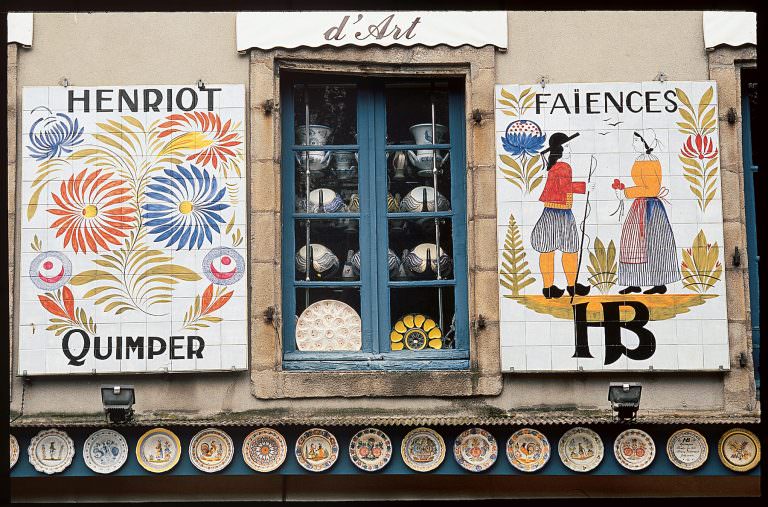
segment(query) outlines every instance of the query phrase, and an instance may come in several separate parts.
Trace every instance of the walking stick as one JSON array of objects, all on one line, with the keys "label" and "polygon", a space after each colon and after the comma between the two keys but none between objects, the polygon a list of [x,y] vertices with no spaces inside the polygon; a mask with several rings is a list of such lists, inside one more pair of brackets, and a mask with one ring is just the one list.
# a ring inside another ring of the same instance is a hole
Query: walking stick
[{"label": "walking stick", "polygon": [[[583,246],[585,234],[585,227],[586,219],[589,214],[590,208],[589,197],[590,193],[587,189],[586,196],[585,210],[581,226],[581,234],[576,275],[574,283],[574,291],[570,298],[571,305],[575,296],[575,285],[578,281],[578,279],[582,257]],[[590,163],[590,169],[588,175],[587,185],[590,183],[591,177],[596,169],[597,161],[593,154]]]}]

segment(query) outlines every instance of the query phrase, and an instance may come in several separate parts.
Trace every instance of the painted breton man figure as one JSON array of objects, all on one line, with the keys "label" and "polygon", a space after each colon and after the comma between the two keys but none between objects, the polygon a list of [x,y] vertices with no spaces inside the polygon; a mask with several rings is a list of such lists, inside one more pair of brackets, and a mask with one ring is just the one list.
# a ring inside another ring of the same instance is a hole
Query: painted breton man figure
[{"label": "painted breton man figure", "polygon": [[562,264],[567,283],[568,294],[583,296],[589,293],[591,287],[580,284],[576,281],[578,265],[579,236],[575,220],[572,212],[573,194],[585,194],[587,186],[586,182],[572,182],[572,167],[562,159],[570,159],[570,151],[565,144],[580,134],[576,133],[570,136],[557,131],[549,137],[549,147],[541,152],[542,156],[548,152],[546,183],[539,200],[544,203],[544,209],[531,234],[531,243],[533,248],[540,253],[539,260],[540,269],[543,279],[543,295],[548,299],[561,297],[565,291],[554,284],[554,272],[555,252],[559,250],[562,254]]}]

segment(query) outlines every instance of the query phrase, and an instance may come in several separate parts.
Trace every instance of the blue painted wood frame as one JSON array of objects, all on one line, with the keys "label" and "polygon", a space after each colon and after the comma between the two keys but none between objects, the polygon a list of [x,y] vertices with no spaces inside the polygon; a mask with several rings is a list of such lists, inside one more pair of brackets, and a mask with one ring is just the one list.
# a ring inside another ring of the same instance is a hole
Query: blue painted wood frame
[{"label": "blue painted wood frame", "polygon": [[757,176],[758,166],[754,164],[752,150],[751,113],[751,106],[746,89],[742,96],[742,136],[744,179],[745,212],[750,301],[753,356],[754,371],[758,393],[760,389],[760,301],[759,264],[759,257],[757,249],[756,203],[754,180]]},{"label": "blue painted wood frame", "polygon": [[[435,148],[450,149],[452,211],[430,213],[386,213],[387,184],[386,151],[395,148],[386,146],[386,100],[383,81],[370,78],[350,78],[344,82],[357,84],[357,128],[359,145],[311,146],[295,145],[294,112],[294,85],[303,83],[306,76],[287,75],[281,82],[282,179],[281,183],[282,219],[283,355],[283,369],[292,371],[343,370],[464,370],[469,368],[469,345],[466,219],[466,173],[464,107],[464,86],[457,82],[451,85],[449,92],[449,112],[450,144],[412,146],[419,149]],[[295,320],[289,316],[296,314],[296,288],[360,288],[363,346],[360,352],[300,352],[295,348]],[[454,258],[454,279],[439,281],[390,281],[386,262],[388,245],[388,218],[407,218],[411,215],[426,218],[444,217],[453,221],[452,234]],[[296,250],[295,225],[297,221],[348,217],[360,219],[359,236],[361,254],[375,269],[363,267],[360,281],[296,281],[294,267]],[[360,215],[348,213],[328,215],[295,212],[295,171],[294,153],[298,151],[359,148],[358,188],[361,202]],[[390,288],[438,286],[453,290],[456,319],[455,349],[390,352]]]}]

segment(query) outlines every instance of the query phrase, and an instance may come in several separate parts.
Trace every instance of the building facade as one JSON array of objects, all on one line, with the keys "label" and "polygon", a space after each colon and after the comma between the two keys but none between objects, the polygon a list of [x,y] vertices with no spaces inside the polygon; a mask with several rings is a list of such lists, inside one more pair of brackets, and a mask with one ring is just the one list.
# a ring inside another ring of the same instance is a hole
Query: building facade
[{"label": "building facade", "polygon": [[[529,12],[123,13],[36,13],[15,18],[19,34],[8,43],[8,195],[10,315],[10,425],[19,453],[10,475],[13,499],[49,499],[319,498],[489,498],[596,495],[755,495],[759,493],[759,317],[756,232],[757,150],[750,136],[757,94],[754,18],[747,13],[665,12]],[[610,383],[643,385],[636,420],[619,422],[608,398]],[[131,386],[136,397],[130,421],[118,423],[106,417],[100,387]],[[123,435],[110,440],[91,436],[104,427]]]}]

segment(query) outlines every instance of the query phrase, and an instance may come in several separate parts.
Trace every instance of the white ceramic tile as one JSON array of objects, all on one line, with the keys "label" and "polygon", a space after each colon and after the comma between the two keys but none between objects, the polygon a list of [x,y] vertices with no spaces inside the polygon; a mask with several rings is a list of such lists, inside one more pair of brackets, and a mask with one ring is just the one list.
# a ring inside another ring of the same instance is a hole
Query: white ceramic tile
[{"label": "white ceramic tile", "polygon": [[526,328],[525,323],[517,321],[500,321],[501,343],[501,347],[521,347],[525,346],[526,336]]},{"label": "white ceramic tile", "polygon": [[527,345],[525,349],[526,363],[526,369],[530,371],[547,371],[552,369],[552,355],[550,346],[535,346]]},{"label": "white ceramic tile", "polygon": [[730,369],[729,358],[729,354],[728,343],[723,344],[709,345],[703,345],[703,367],[706,369],[720,369],[721,365],[724,370]]},{"label": "white ceramic tile", "polygon": [[23,375],[44,374],[46,371],[46,364],[45,349],[38,348],[36,349],[19,349],[19,355],[18,374]]},{"label": "white ceramic tile", "polygon": [[503,366],[503,371],[525,371],[526,367],[525,354],[525,346],[502,346],[501,349],[502,362]]},{"label": "white ceramic tile", "polygon": [[702,346],[694,345],[677,345],[678,357],[678,365],[680,369],[703,369],[703,350]]}]

